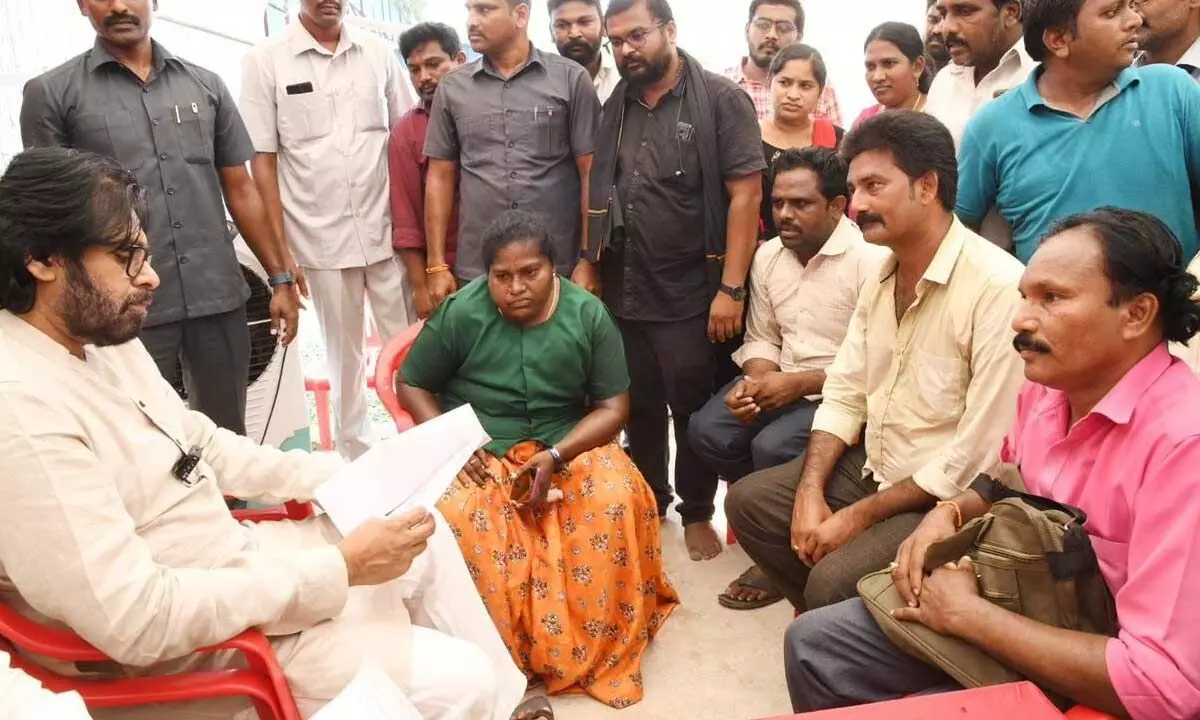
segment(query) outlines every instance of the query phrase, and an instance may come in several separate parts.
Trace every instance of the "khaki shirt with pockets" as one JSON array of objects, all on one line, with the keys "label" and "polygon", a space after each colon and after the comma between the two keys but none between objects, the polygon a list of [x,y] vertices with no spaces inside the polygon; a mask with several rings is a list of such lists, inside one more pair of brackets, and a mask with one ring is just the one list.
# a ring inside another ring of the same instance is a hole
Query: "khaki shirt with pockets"
[{"label": "khaki shirt with pockets", "polygon": [[411,87],[401,72],[395,51],[384,39],[347,24],[333,53],[322,46],[296,21],[281,34],[250,50],[243,62],[243,85],[240,105],[256,152],[276,154],[285,230],[289,246],[301,267],[324,270],[364,267],[393,257],[386,150],[391,128],[415,102]]}]

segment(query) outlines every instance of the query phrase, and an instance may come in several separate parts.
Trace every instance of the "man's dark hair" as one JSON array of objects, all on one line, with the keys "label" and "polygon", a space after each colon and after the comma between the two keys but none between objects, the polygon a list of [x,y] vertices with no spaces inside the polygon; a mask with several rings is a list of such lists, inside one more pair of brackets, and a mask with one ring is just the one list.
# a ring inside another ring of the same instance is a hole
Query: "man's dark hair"
[{"label": "man's dark hair", "polygon": [[604,15],[605,20],[617,15],[628,11],[639,5],[645,5],[647,9],[654,18],[662,23],[674,22],[675,18],[668,0],[610,0]]},{"label": "man's dark hair", "polygon": [[757,14],[758,9],[764,5],[786,6],[794,11],[796,20],[795,23],[799,35],[802,36],[805,28],[806,18],[804,8],[799,0],[752,0],[749,10],[748,22],[753,22]]},{"label": "man's dark hair", "polygon": [[925,69],[918,81],[918,88],[921,93],[928,93],[935,74],[935,64],[932,58],[926,52],[925,43],[920,31],[915,27],[906,23],[890,21],[879,25],[870,32],[864,44],[864,51],[872,42],[881,41],[894,45],[912,64],[922,57],[925,61]]},{"label": "man's dark hair", "polygon": [[36,295],[36,282],[25,266],[32,260],[48,262],[57,257],[77,267],[84,253],[91,247],[118,244],[132,240],[138,226],[144,227],[146,212],[145,199],[135,176],[109,157],[63,148],[42,148],[25,151],[14,158],[0,180],[0,308],[23,315],[33,308]]},{"label": "man's dark hair", "polygon": [[822,55],[814,48],[808,45],[800,43],[795,43],[780,50],[773,59],[769,67],[768,75],[773,76],[779,73],[787,63],[796,60],[810,60],[814,77],[822,91],[826,87],[827,79],[827,68]]},{"label": "man's dark hair", "polygon": [[582,2],[593,7],[603,16],[603,11],[600,0],[548,0],[547,5],[548,14],[551,15],[563,5],[569,2]]},{"label": "man's dark hair", "polygon": [[1047,52],[1044,42],[1044,35],[1047,30],[1053,28],[1066,29],[1073,32],[1077,30],[1077,21],[1085,0],[1023,0],[1023,25],[1024,41],[1027,52],[1034,61],[1041,62],[1045,60]]},{"label": "man's dark hair", "polygon": [[413,53],[422,46],[430,42],[436,42],[452,60],[462,51],[462,45],[458,35],[452,27],[442,23],[425,22],[413,26],[401,34],[399,42],[401,55],[406,62]]},{"label": "man's dark hair", "polygon": [[1045,237],[1050,237],[1075,228],[1087,228],[1100,243],[1104,257],[1105,269],[1112,291],[1109,303],[1114,306],[1145,293],[1154,294],[1160,305],[1159,312],[1165,339],[1170,342],[1187,343],[1200,329],[1200,303],[1192,299],[1200,284],[1186,269],[1187,263],[1179,240],[1165,223],[1150,214],[1108,206],[1064,218],[1053,225]]},{"label": "man's dark hair", "polygon": [[861,153],[872,151],[887,151],[891,153],[897,165],[913,182],[932,171],[938,178],[938,193],[941,204],[949,213],[954,211],[957,197],[958,167],[954,142],[949,130],[932,115],[908,110],[890,110],[871,117],[847,134],[842,143],[841,152],[848,164]]},{"label": "man's dark hair", "polygon": [[556,262],[556,252],[551,234],[546,224],[539,216],[520,210],[508,210],[496,218],[485,231],[482,242],[482,251],[485,267],[490,268],[500,251],[514,244],[523,243],[537,244],[540,254],[546,258],[553,266]]},{"label": "man's dark hair", "polygon": [[835,150],[824,148],[807,147],[786,149],[773,162],[770,170],[769,183],[772,188],[780,174],[799,169],[811,170],[820,180],[822,196],[829,202],[840,196],[849,199],[848,178],[848,163]]}]

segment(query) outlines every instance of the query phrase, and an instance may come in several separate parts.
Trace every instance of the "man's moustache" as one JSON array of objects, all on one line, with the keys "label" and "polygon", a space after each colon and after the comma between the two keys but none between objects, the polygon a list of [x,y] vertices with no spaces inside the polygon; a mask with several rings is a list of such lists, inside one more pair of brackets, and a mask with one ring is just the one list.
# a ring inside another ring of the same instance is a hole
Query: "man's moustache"
[{"label": "man's moustache", "polygon": [[1032,334],[1025,332],[1017,334],[1014,338],[1012,343],[1015,350],[1019,352],[1029,351],[1041,354],[1051,354],[1051,348],[1045,343],[1037,339]]},{"label": "man's moustache", "polygon": [[139,18],[133,15],[125,13],[119,13],[117,14],[109,15],[105,20],[105,27],[111,27],[120,24],[131,24],[139,27],[141,23]]},{"label": "man's moustache", "polygon": [[572,51],[578,51],[588,53],[596,52],[598,48],[584,40],[573,40],[565,44],[562,48],[563,52]]},{"label": "man's moustache", "polygon": [[856,223],[860,228],[870,224],[878,223],[879,225],[886,226],[886,224],[881,217],[870,213],[861,212],[856,215]]}]

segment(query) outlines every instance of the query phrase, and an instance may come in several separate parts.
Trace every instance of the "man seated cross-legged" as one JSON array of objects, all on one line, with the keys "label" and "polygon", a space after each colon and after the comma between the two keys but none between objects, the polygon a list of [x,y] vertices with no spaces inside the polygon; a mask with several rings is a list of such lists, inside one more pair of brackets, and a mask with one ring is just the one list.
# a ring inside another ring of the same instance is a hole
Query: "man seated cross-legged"
[{"label": "man seated cross-legged", "polygon": [[1021,382],[1019,361],[1011,352],[1011,319],[1019,300],[1016,285],[1023,267],[1007,253],[970,231],[953,216],[957,171],[954,144],[948,129],[931,116],[909,111],[888,111],[866,121],[846,137],[841,151],[848,160],[852,204],[866,240],[892,250],[876,278],[864,286],[844,341],[827,373],[806,454],[786,464],[747,476],[732,486],[725,502],[728,519],[744,548],[797,609],[814,608],[854,596],[857,579],[888,564],[902,541],[937,500],[955,496],[993,462],[1012,415],[1011,404]]},{"label": "man seated cross-legged", "polygon": [[[869,280],[875,280],[885,250],[865,242],[858,227],[845,216],[848,203],[847,164],[834,150],[815,148],[785,150],[772,164],[770,182],[772,211],[779,234],[756,251],[751,271],[749,312],[745,342],[733,356],[743,374],[722,388],[690,421],[687,435],[695,453],[731,484],[754,471],[775,467],[802,455],[807,445],[826,372],[844,339],[862,287]],[[722,605],[735,609],[753,609],[774,603],[783,597],[756,566],[741,575],[718,599]]]},{"label": "man seated cross-legged", "polygon": [[[1179,720],[1200,714],[1200,606],[1191,594],[1200,564],[1200,500],[1194,492],[1200,466],[1200,382],[1184,362],[1169,355],[1167,342],[1187,343],[1200,327],[1200,305],[1192,297],[1198,282],[1186,272],[1180,244],[1163,222],[1143,213],[1106,208],[1062,220],[1036,250],[1020,285],[1024,300],[1012,323],[1027,379],[1017,402],[1017,417],[999,455],[1002,462],[1018,464],[1028,492],[1082,509],[1102,576],[1114,598],[1120,632],[1114,638],[1044,625],[983,599],[969,558],[924,573],[928,546],[955,533],[958,523],[984,515],[990,506],[972,489],[929,512],[901,550],[891,576],[907,606],[893,615],[966,642],[1045,688],[1100,711],[1137,720]],[[853,705],[955,686],[947,674],[901,652],[884,634],[859,598],[801,615],[787,632],[784,660],[793,707],[798,712]]]},{"label": "man seated cross-legged", "polygon": [[[241,526],[225,506],[224,495],[269,503],[308,499],[341,461],[297,452],[284,453],[219,428],[206,416],[186,408],[136,337],[158,284],[144,230],[145,206],[136,178],[108,157],[59,148],[26,151],[12,161],[0,182],[0,506],[0,601],[40,621],[65,625],[115,661],[89,669],[124,676],[234,667],[237,653],[197,654],[196,650],[228,640],[249,628],[261,628],[271,642],[301,712],[308,717],[338,695],[366,661],[385,669],[425,719],[505,720],[520,700],[526,686],[480,602],[450,530],[436,514],[417,509],[389,519],[368,521],[342,539],[327,518]],[[231,699],[157,710],[157,717],[254,717],[247,700]],[[70,663],[59,672],[79,671]]]}]

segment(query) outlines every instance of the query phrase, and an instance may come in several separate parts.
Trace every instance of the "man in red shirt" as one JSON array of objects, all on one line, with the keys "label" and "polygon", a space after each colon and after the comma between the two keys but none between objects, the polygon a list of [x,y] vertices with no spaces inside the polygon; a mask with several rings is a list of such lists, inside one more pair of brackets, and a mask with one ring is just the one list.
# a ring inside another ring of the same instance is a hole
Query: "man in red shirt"
[{"label": "man in red shirt", "polygon": [[[427,159],[423,152],[429,117],[429,110],[442,77],[467,60],[458,37],[452,27],[439,23],[422,23],[411,28],[400,36],[400,48],[414,87],[420,96],[421,102],[401,118],[392,129],[389,144],[388,155],[393,233],[393,245],[403,261],[414,292],[415,307],[421,320],[427,318],[435,308],[427,292],[426,247],[424,216],[424,193]],[[455,254],[458,214],[456,209],[451,215],[451,224],[447,236],[446,259],[452,270]]]}]

